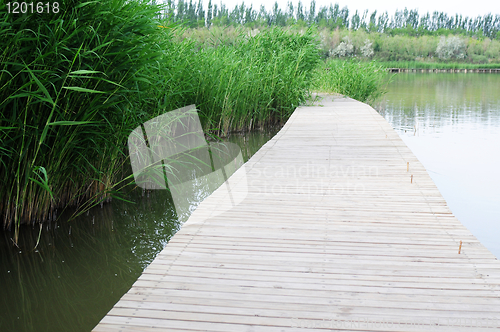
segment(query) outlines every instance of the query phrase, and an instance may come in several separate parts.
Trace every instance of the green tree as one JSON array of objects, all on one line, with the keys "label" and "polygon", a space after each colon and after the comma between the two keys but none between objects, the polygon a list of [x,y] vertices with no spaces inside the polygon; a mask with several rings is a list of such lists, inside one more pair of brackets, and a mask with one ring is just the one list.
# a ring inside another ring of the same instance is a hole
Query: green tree
[{"label": "green tree", "polygon": [[211,0],[209,0],[208,4],[206,20],[206,26],[209,27],[211,26],[212,20],[212,4]]},{"label": "green tree", "polygon": [[205,13],[203,5],[202,0],[198,0],[198,3],[196,11],[197,26],[200,27],[204,26],[205,24]]},{"label": "green tree", "polygon": [[315,0],[311,0],[308,16],[308,20],[309,24],[311,24],[315,22],[315,20],[316,4]]}]

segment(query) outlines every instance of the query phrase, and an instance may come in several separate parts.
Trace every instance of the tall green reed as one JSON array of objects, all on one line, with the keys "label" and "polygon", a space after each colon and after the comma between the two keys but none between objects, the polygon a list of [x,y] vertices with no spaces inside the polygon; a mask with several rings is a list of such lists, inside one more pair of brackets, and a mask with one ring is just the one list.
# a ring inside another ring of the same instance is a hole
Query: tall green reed
[{"label": "tall green reed", "polygon": [[301,33],[291,33],[279,28],[270,28],[262,31],[254,36],[250,36],[242,29],[237,44],[228,45],[215,38],[210,46],[203,47],[196,53],[193,71],[197,74],[192,78],[196,88],[194,101],[199,107],[206,129],[215,129],[219,133],[226,134],[231,131],[251,130],[263,126],[282,122],[288,118],[296,107],[307,100],[313,77],[311,73],[319,62],[318,43],[315,38],[313,28]]},{"label": "tall green reed", "polygon": [[390,77],[385,68],[374,62],[366,62],[354,60],[327,60],[315,70],[315,82],[314,89],[319,92],[338,93],[362,102],[372,103],[385,93],[384,88],[389,81]]},{"label": "tall green reed", "polygon": [[77,214],[107,200],[132,178],[122,171],[128,155],[126,143],[128,135],[140,124],[164,112],[194,103],[198,106],[205,131],[226,134],[231,131],[251,129],[285,121],[296,107],[307,100],[313,79],[312,72],[319,62],[318,43],[313,30],[293,33],[277,28],[267,29],[252,37],[242,33],[235,43],[220,42],[214,35],[212,44],[202,47],[190,39],[178,40],[183,31],[168,23],[158,22],[155,18],[161,8],[146,1],[109,0],[93,1],[62,0],[60,14],[41,15],[1,15],[0,30],[2,34],[0,60],[0,166],[0,218],[5,228],[14,226],[16,243],[20,224],[54,219],[65,206],[77,206]]},{"label": "tall green reed", "polygon": [[0,56],[0,182],[0,218],[4,227],[15,227],[14,241],[17,243],[19,224],[55,218],[58,209],[71,205],[87,208],[108,199],[116,184],[125,155],[125,144],[128,133],[143,120],[158,110],[158,89],[151,80],[151,73],[159,74],[156,70],[171,45],[168,29],[159,28],[155,17],[160,8],[145,1],[108,0],[99,1],[61,0],[61,10],[57,13],[40,15],[34,14],[8,14],[4,4],[0,4],[1,51]]}]

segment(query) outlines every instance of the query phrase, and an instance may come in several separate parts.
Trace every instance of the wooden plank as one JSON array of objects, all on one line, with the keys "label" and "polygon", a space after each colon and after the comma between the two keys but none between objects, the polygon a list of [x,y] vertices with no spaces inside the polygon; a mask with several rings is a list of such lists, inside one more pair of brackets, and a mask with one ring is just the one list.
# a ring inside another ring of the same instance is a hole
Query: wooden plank
[{"label": "wooden plank", "polygon": [[244,193],[247,197],[238,205],[228,209],[227,193],[218,189],[200,204],[188,220],[132,287],[93,331],[305,331],[339,330],[344,331],[483,331],[500,328],[500,263],[453,215],[425,169],[387,122],[369,106],[350,99],[325,98],[320,106],[299,107],[276,136],[268,142],[232,177],[234,193]]}]

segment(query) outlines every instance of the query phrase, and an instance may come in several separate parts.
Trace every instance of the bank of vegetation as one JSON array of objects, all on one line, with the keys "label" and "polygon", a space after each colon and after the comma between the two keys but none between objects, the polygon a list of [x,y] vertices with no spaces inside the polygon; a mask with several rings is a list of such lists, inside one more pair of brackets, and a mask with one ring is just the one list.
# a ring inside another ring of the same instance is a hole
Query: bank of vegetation
[{"label": "bank of vegetation", "polygon": [[240,5],[230,8],[223,4],[214,4],[209,0],[208,7],[204,7],[202,1],[168,0],[163,15],[171,21],[182,23],[194,31],[187,32],[205,39],[207,34],[203,31],[217,27],[244,27],[250,30],[261,30],[271,26],[278,26],[292,28],[305,28],[313,25],[317,26],[323,57],[349,58],[354,57],[380,61],[393,61],[416,62],[436,68],[445,63],[453,62],[463,66],[486,65],[491,63],[498,68],[500,64],[500,15],[487,14],[476,17],[470,17],[459,15],[449,15],[443,12],[423,13],[410,9],[399,10],[394,13],[382,12],[352,12],[346,7],[340,8],[339,4],[317,7],[314,0],[306,5],[299,1],[295,5],[289,2],[286,8],[280,8],[276,2],[270,11],[262,7],[256,8]]},{"label": "bank of vegetation", "polygon": [[313,87],[316,91],[330,93],[334,92],[357,100],[363,102],[370,103],[374,102],[383,95],[385,85],[389,82],[391,78],[387,73],[386,68],[375,62],[369,62],[354,60],[347,61],[343,60],[330,59],[321,63],[317,68],[315,74],[315,81]]},{"label": "bank of vegetation", "polygon": [[202,48],[188,39],[179,42],[175,37],[179,30],[172,22],[159,20],[160,7],[147,1],[107,0],[92,2],[70,0],[62,2],[60,13],[38,15],[8,14],[4,3],[0,5],[0,67],[0,219],[3,227],[15,229],[13,240],[17,242],[19,225],[56,219],[64,207],[73,206],[80,212],[107,200],[131,179],[123,172],[127,159],[127,138],[134,128],[159,114],[190,104],[197,104],[205,131],[221,135],[234,130],[247,130],[284,121],[296,107],[308,98],[314,69],[319,61],[318,45],[313,36],[313,29],[296,33],[277,28],[267,29],[254,36],[240,34],[235,45],[214,39],[212,45]]},{"label": "bank of vegetation", "polygon": [[[284,122],[297,106],[309,99],[311,91],[337,92],[368,103],[380,95],[385,73],[373,60],[394,60],[415,61],[416,57],[425,57],[439,63],[447,62],[470,63],[476,54],[493,64],[499,57],[493,50],[498,46],[499,17],[487,16],[473,20],[436,17],[422,20],[409,33],[408,17],[415,17],[415,12],[402,12],[391,22],[386,14],[366,16],[333,6],[316,11],[313,1],[308,12],[301,4],[282,12],[276,5],[271,12],[255,11],[242,5],[232,11],[209,3],[208,12],[200,3],[178,1],[162,6],[150,1],[107,0],[92,2],[77,0],[64,0],[60,12],[41,15],[8,13],[4,2],[0,5],[0,221],[4,228],[16,230],[13,239],[16,243],[20,225],[56,219],[66,207],[76,207],[75,215],[118,195],[120,188],[133,181],[126,171],[128,162],[127,139],[132,130],[159,114],[190,104],[196,104],[206,134],[225,135],[232,131],[250,130]],[[467,47],[456,48],[449,38],[459,38]],[[445,24],[457,25],[456,32]],[[421,46],[409,46],[418,39]],[[450,36],[440,36],[444,28]]]}]

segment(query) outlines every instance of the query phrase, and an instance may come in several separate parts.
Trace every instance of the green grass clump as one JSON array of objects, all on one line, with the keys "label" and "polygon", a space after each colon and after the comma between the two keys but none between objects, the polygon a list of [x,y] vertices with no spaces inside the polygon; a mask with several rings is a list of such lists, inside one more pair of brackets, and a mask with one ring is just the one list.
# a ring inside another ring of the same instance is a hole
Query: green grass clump
[{"label": "green grass clump", "polygon": [[328,60],[316,69],[315,89],[319,92],[338,93],[357,100],[363,102],[371,103],[384,94],[384,87],[388,81],[388,75],[386,69],[374,62],[367,62],[352,60]]}]

